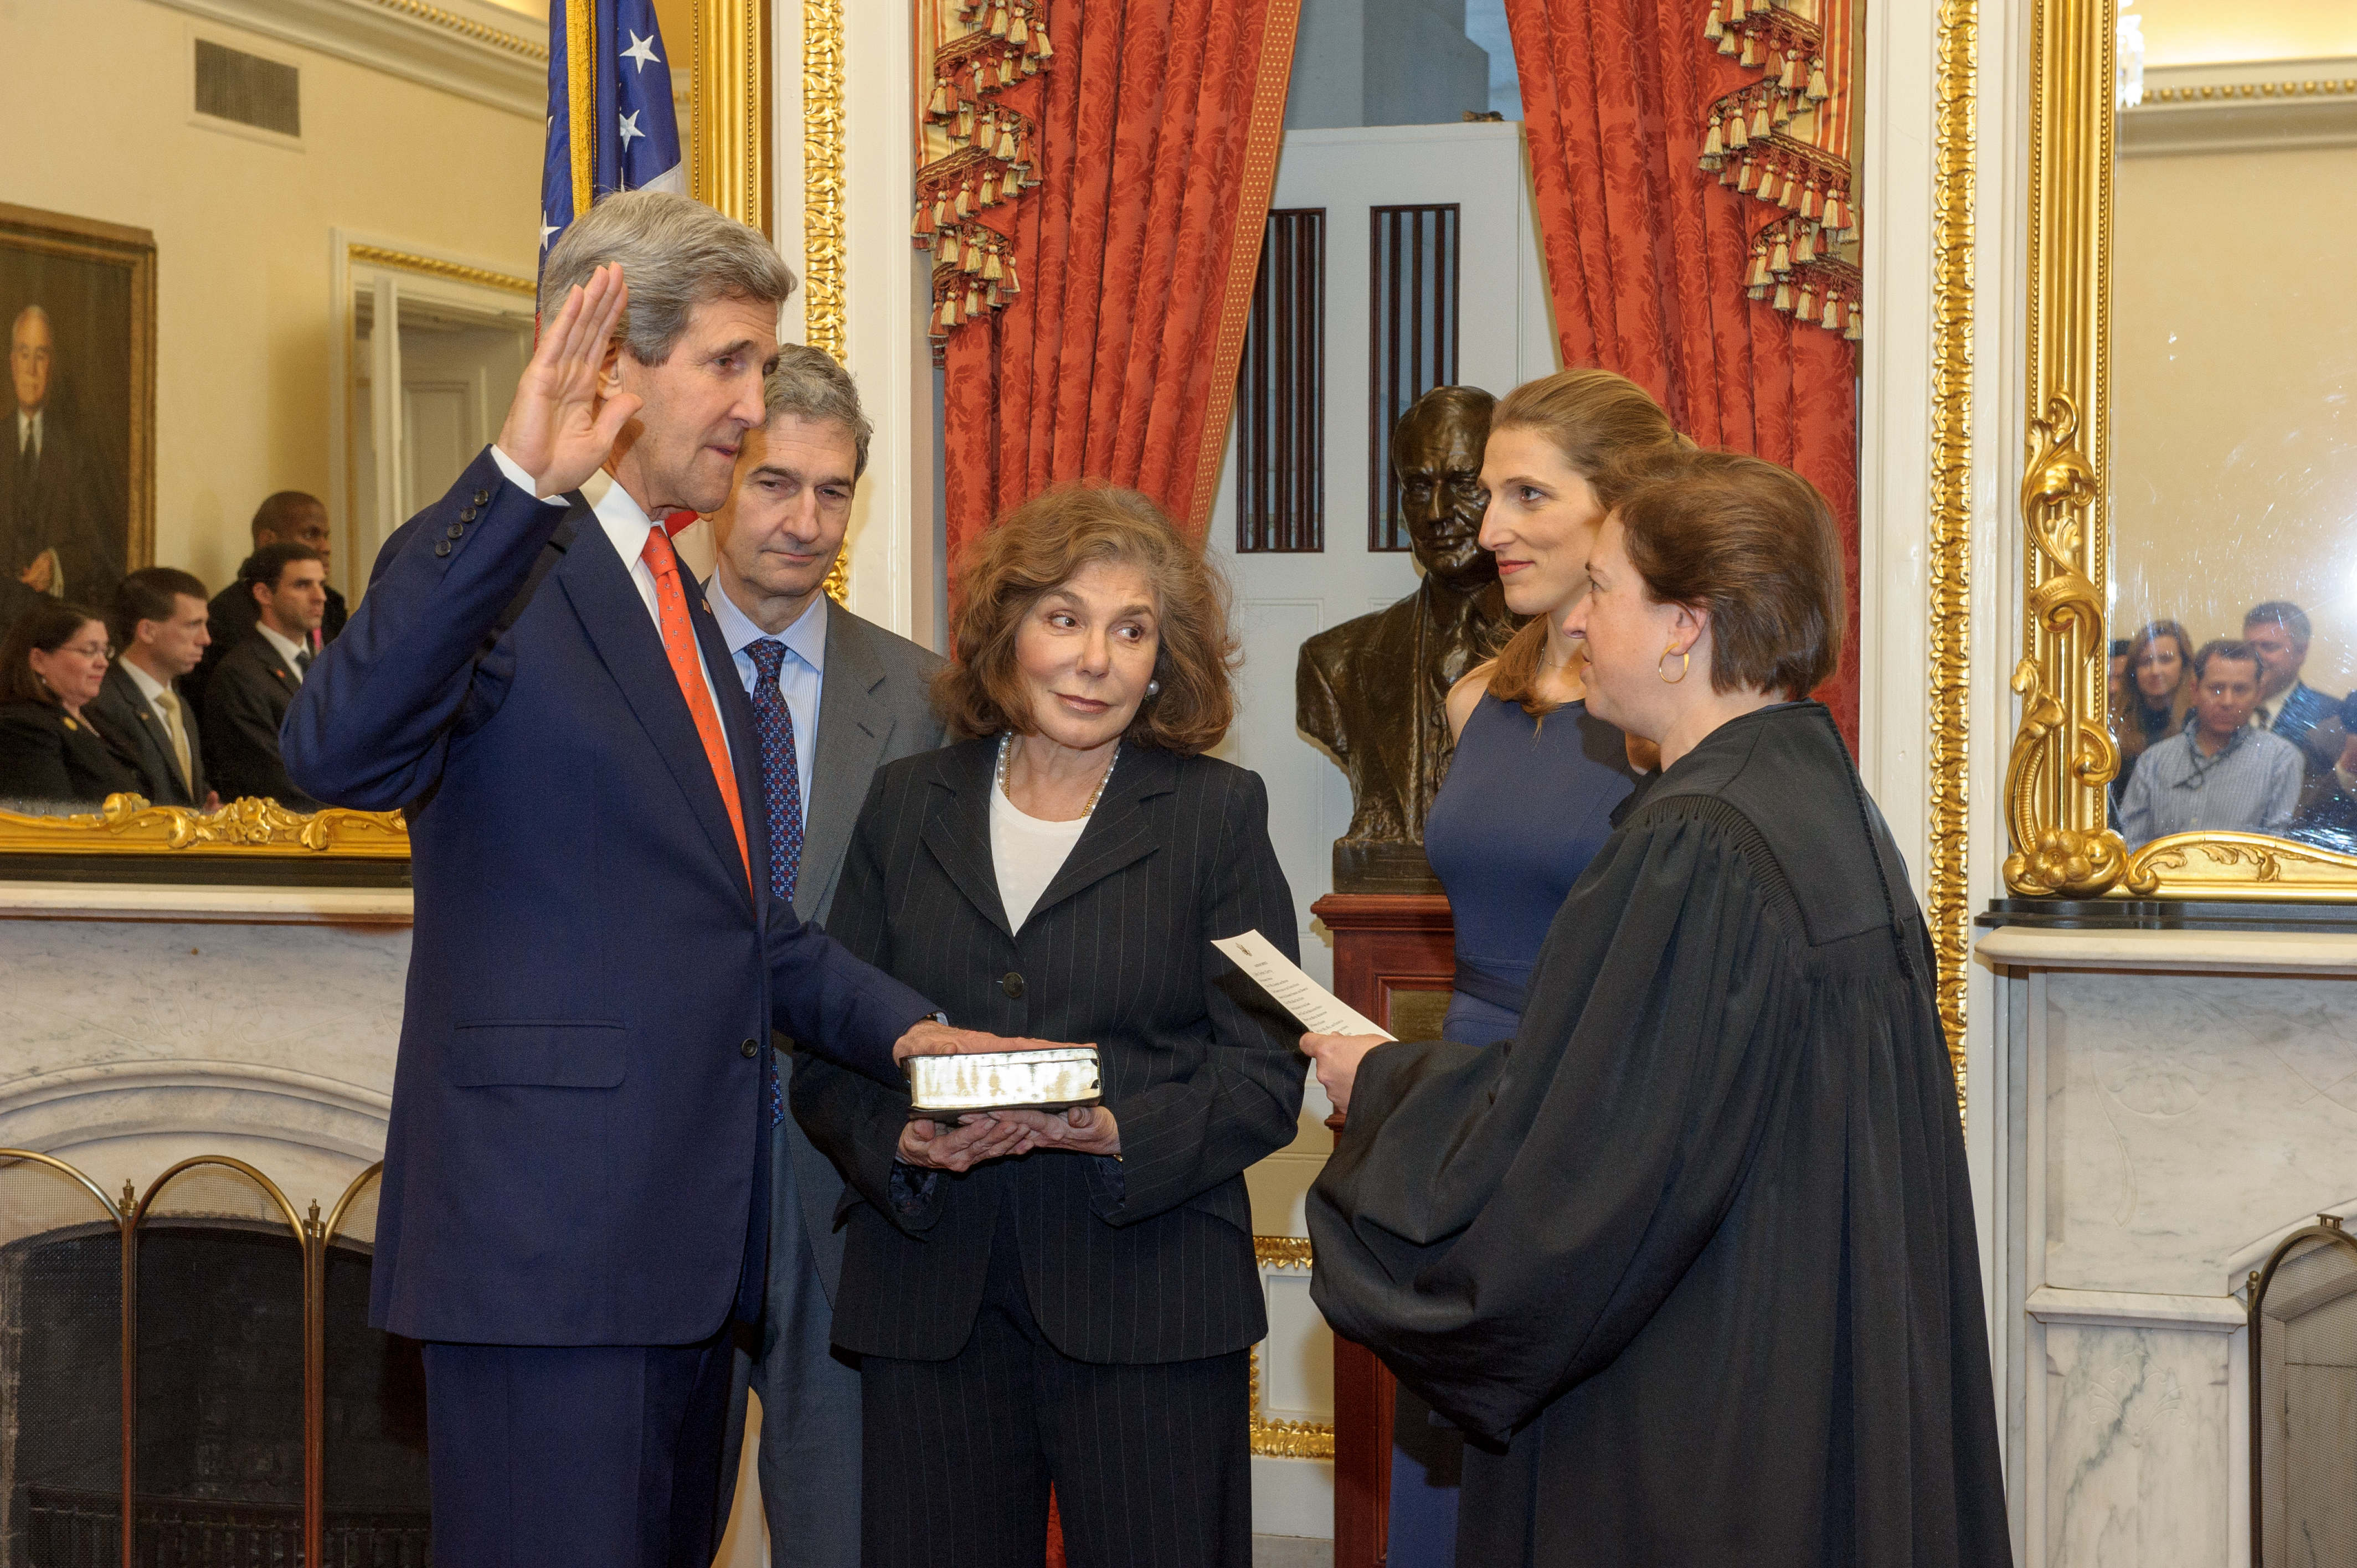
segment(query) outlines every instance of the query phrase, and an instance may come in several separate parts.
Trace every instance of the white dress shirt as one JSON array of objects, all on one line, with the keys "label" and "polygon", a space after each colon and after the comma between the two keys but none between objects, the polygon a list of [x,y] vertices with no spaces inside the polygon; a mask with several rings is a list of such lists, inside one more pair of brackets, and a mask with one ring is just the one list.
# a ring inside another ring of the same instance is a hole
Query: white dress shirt
[{"label": "white dress shirt", "polygon": [[279,633],[264,620],[256,620],[256,629],[287,663],[289,676],[299,685],[306,675],[305,664],[297,660],[310,652],[308,649]]},{"label": "white dress shirt", "polygon": [[37,458],[41,455],[43,430],[43,411],[38,410],[28,413],[20,408],[16,413],[16,451],[20,454],[29,449]]},{"label": "white dress shirt", "polygon": [[182,788],[188,788],[191,758],[188,754],[188,740],[180,697],[176,689],[159,681],[134,660],[120,656],[115,662],[124,671],[167,729],[167,750],[178,770]]},{"label": "white dress shirt", "polygon": [[[611,542],[661,638],[662,627],[655,576],[642,553],[649,532],[658,526],[628,491],[601,468],[578,487],[607,538]],[[496,464],[512,485],[546,504],[563,504],[563,496],[538,497],[533,478],[495,445],[490,448]],[[698,667],[716,713],[719,705],[699,639],[694,642]],[[702,593],[683,566],[681,572],[683,592]],[[724,746],[733,760],[733,747],[724,721],[721,729]]]},{"label": "white dress shirt", "polygon": [[800,617],[781,633],[772,634],[760,629],[729,596],[716,575],[705,590],[720,631],[732,655],[738,679],[749,696],[753,694],[758,670],[748,650],[753,642],[771,637],[784,645],[788,655],[780,661],[778,684],[793,723],[797,773],[806,832],[810,815],[812,780],[824,673],[824,653],[829,611],[828,596],[821,591]]}]

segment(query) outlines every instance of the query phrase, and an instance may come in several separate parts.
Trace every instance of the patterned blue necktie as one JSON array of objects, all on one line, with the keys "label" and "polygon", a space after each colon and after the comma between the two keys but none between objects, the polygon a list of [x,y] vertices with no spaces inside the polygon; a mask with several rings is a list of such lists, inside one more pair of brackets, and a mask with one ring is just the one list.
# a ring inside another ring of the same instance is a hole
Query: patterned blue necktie
[{"label": "patterned blue necktie", "polygon": [[[780,686],[780,672],[788,650],[776,639],[760,639],[747,648],[758,672],[751,697],[760,749],[763,785],[770,829],[770,872],[772,899],[791,909],[796,888],[803,841],[803,814],[793,718]],[[782,1122],[784,1115],[782,1094],[771,1052],[770,1073],[772,1126]]]}]

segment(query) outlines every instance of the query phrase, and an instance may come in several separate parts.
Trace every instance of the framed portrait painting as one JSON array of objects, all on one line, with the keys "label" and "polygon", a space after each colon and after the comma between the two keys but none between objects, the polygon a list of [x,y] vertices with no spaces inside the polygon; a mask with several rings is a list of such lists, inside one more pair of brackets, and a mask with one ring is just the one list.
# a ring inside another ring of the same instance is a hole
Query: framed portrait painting
[{"label": "framed portrait painting", "polygon": [[149,231],[0,203],[0,320],[7,330],[7,371],[0,415],[0,625],[9,622],[38,596],[62,597],[102,611],[124,572],[151,563],[154,535],[155,243]]}]

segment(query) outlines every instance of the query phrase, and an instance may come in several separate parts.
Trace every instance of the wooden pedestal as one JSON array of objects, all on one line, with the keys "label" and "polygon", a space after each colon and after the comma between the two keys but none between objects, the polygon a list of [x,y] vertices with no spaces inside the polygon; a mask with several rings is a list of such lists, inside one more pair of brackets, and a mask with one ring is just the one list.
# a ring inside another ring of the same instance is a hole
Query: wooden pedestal
[{"label": "wooden pedestal", "polygon": [[[1333,894],[1317,901],[1312,910],[1334,936],[1334,992],[1344,1001],[1401,1038],[1437,1038],[1454,974],[1453,924],[1447,898],[1435,895]],[[1336,1444],[1334,1568],[1383,1568],[1386,1552],[1394,1379],[1370,1351],[1337,1335],[1335,1341],[1334,1393]]]}]

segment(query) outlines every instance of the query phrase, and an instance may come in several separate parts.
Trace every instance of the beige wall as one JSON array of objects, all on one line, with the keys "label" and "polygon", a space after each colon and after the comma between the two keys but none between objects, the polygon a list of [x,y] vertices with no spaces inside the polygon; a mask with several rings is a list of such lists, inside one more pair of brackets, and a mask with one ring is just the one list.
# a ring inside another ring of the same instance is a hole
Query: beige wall
[{"label": "beige wall", "polygon": [[2351,306],[2349,271],[2357,241],[2357,147],[2124,159],[2117,173],[2113,371],[2114,635],[2126,635],[2155,614],[2181,619],[2197,640],[2238,634],[2244,611],[2255,602],[2287,597],[2309,611],[2317,630],[2304,678],[2336,695],[2357,686],[2357,309]]},{"label": "beige wall", "polygon": [[2148,67],[2158,67],[2357,54],[2357,5],[2349,0],[2135,0],[2127,14],[2141,17]]},{"label": "beige wall", "polygon": [[[0,0],[0,59],[7,59],[12,141],[0,199],[149,229],[157,243],[156,560],[186,566],[217,587],[246,553],[248,520],[262,496],[285,487],[327,496],[329,485],[330,229],[354,229],[399,245],[464,257],[523,275],[533,269],[541,122],[140,0]],[[300,66],[304,147],[298,150],[190,124],[191,34]],[[348,585],[367,568],[342,551],[335,567]]]}]

